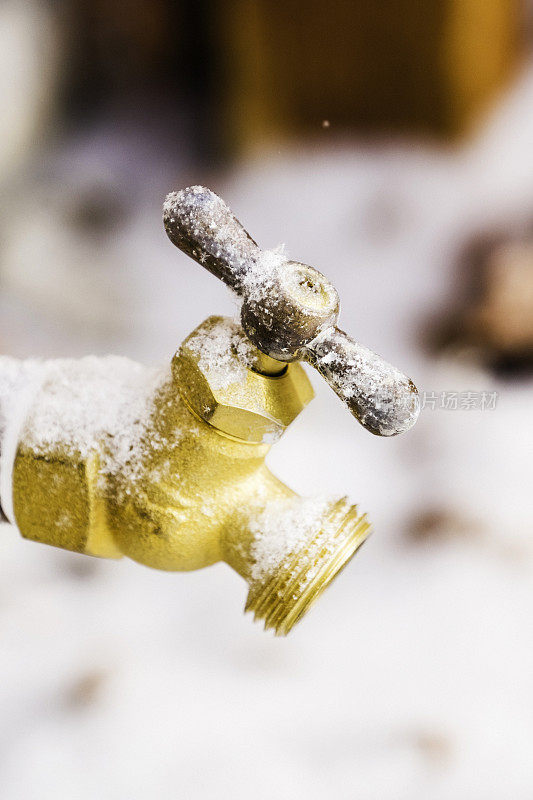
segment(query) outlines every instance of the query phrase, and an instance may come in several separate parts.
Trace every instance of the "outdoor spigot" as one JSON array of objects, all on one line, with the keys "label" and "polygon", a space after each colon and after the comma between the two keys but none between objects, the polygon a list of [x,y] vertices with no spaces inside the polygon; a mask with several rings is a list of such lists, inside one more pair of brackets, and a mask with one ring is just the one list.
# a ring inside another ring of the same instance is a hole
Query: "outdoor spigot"
[{"label": "outdoor spigot", "polygon": [[225,560],[250,585],[246,607],[279,635],[286,635],[367,538],[369,521],[344,497],[302,499],[271,474],[264,462],[270,447],[314,396],[301,360],[316,367],[363,426],[378,435],[394,435],[412,426],[418,413],[418,395],[411,380],[336,328],[339,306],[338,293],[322,274],[275,251],[261,251],[220,198],[206,188],[195,187],[168,195],[164,208],[165,227],[173,242],[226,283],[242,299],[241,324],[222,317],[209,317],[186,338],[166,369],[152,370],[118,357],[26,363],[0,356],[0,507],[25,538],[95,556],[117,558],[125,555],[145,565],[164,570],[192,570]]}]

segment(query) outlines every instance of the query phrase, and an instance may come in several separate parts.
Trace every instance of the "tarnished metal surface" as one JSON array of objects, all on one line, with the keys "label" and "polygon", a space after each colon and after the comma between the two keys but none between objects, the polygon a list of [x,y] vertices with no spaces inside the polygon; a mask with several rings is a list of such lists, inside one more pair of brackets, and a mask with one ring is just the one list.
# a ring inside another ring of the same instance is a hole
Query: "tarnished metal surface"
[{"label": "tarnished metal surface", "polygon": [[383,436],[389,436],[401,433],[412,427],[419,413],[418,392],[411,380],[390,364],[375,355],[336,327],[332,327],[316,338],[307,348],[305,359],[316,368],[363,426],[372,433]]},{"label": "tarnished metal surface", "polygon": [[282,252],[261,250],[221,199],[206,187],[195,186],[168,195],[164,207],[164,222],[167,233],[174,244],[223,281],[242,298],[241,323],[248,338],[263,353],[282,362],[304,360],[317,369],[360,423],[372,433],[383,436],[396,435],[409,429],[416,421],[420,407],[417,389],[410,379],[370,350],[358,344],[336,326],[339,313],[338,293],[324,275],[308,265],[288,260]]}]

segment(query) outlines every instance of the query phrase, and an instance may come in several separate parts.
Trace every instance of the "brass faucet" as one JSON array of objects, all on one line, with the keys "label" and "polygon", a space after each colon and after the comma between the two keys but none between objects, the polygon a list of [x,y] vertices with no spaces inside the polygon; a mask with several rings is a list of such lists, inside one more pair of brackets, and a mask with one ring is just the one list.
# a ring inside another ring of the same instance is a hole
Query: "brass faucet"
[{"label": "brass faucet", "polygon": [[[288,260],[281,251],[261,251],[221,199],[209,189],[197,186],[169,194],[164,204],[164,223],[170,241],[227,284],[241,299],[241,322],[211,316],[187,337],[172,360],[171,369],[149,385],[140,413],[129,427],[118,422],[99,429],[88,443],[74,431],[58,435],[65,409],[72,403],[90,403],[90,395],[84,395],[82,367],[75,392],[68,380],[57,379],[79,362],[49,362],[56,367],[39,366],[41,376],[16,435],[11,430],[12,461],[3,444],[0,418],[0,497],[6,514],[26,538],[100,557],[129,557],[148,566],[166,570],[193,570],[224,560],[249,582],[247,608],[278,634],[286,635],[369,535],[369,523],[346,498],[302,499],[275,478],[263,463],[268,450],[313,397],[313,390],[300,360],[317,369],[361,424],[375,435],[390,436],[409,429],[420,411],[417,390],[407,377],[336,328],[340,302],[336,290],[322,274],[307,265]],[[39,429],[56,416],[53,436]],[[115,368],[107,362],[107,374]]]}]

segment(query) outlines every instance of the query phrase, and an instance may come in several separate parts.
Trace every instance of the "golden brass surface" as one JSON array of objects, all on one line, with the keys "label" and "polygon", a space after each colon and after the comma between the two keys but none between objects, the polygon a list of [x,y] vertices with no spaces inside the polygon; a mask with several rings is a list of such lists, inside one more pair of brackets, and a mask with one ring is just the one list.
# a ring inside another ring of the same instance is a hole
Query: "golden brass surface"
[{"label": "golden brass surface", "polygon": [[[268,369],[269,374],[262,374],[254,369],[247,369],[237,353],[233,354],[233,364],[213,365],[214,370],[209,370],[210,363],[203,355],[202,341],[232,323],[220,317],[210,317],[187,337],[173,361],[173,368],[181,395],[193,412],[222,432],[248,442],[272,442],[279,438],[285,430],[314,396],[314,392],[303,367],[297,363],[287,366],[257,351],[254,362]],[[235,380],[231,380],[233,370],[235,374]]]},{"label": "golden brass surface", "polygon": [[85,460],[75,455],[61,456],[53,452],[44,458],[21,446],[15,461],[13,476],[14,511],[19,530],[25,538],[90,555],[118,559],[122,554],[115,543],[112,534],[107,525],[107,511],[104,496],[99,488],[98,458],[96,454]]},{"label": "golden brass surface", "polygon": [[250,584],[247,608],[282,636],[289,631],[367,537],[369,525],[345,499],[327,504],[313,521],[313,534],[265,574],[257,575],[254,551],[258,519],[288,502],[305,504],[270,472],[264,462],[270,446],[268,438],[283,431],[312,397],[312,390],[302,366],[290,363],[278,376],[261,375],[243,366],[236,353],[230,353],[229,373],[244,378],[215,389],[191,342],[221,321],[212,317],[188,338],[174,359],[171,377],[156,393],[144,437],[136,448],[134,473],[103,474],[97,452],[84,459],[67,451],[36,455],[22,443],[18,449],[13,476],[14,508],[17,525],[24,537],[79,552],[104,557],[126,556],[148,566],[164,570],[193,570],[224,560]]}]

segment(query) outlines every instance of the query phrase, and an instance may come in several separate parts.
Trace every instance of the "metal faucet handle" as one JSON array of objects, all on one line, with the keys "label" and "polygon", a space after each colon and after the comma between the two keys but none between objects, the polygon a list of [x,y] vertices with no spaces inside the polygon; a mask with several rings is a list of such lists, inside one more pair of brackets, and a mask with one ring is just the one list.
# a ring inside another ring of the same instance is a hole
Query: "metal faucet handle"
[{"label": "metal faucet handle", "polygon": [[337,291],[324,275],[308,265],[288,260],[281,251],[262,251],[220,197],[205,187],[196,186],[168,194],[164,204],[164,225],[170,240],[180,249],[222,280],[242,298],[241,323],[245,334],[261,352],[274,359],[284,362],[303,360],[314,366],[362,425],[376,435],[391,436],[408,430],[416,421],[420,407],[417,389],[409,378],[336,327],[340,305]]}]

